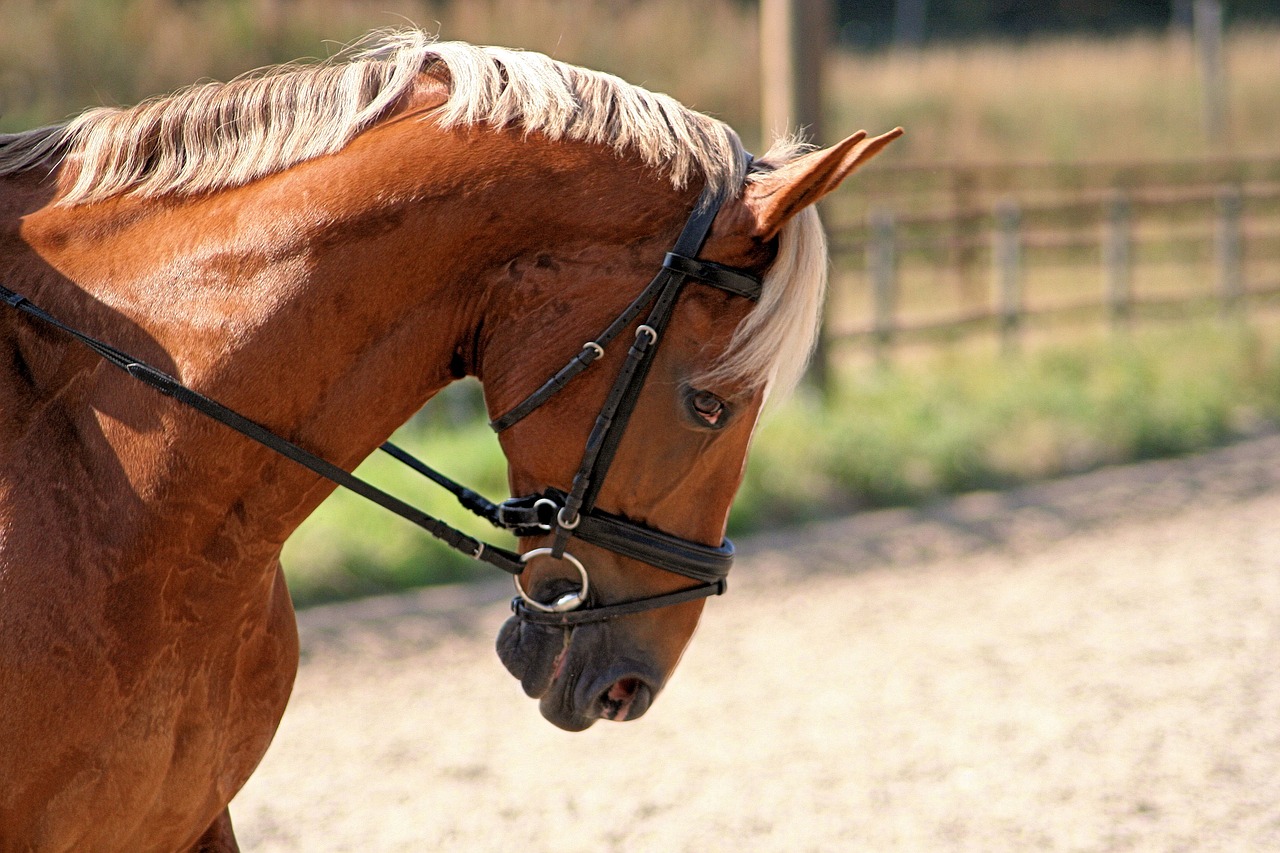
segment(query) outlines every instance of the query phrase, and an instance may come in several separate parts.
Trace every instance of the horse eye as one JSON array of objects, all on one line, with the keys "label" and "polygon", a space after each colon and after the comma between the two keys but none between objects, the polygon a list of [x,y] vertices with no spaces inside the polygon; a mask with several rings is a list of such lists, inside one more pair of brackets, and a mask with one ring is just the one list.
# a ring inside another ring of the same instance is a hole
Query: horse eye
[{"label": "horse eye", "polygon": [[721,425],[727,412],[727,407],[724,401],[711,392],[701,389],[690,394],[688,401],[690,408],[699,420],[712,427],[717,427]]}]

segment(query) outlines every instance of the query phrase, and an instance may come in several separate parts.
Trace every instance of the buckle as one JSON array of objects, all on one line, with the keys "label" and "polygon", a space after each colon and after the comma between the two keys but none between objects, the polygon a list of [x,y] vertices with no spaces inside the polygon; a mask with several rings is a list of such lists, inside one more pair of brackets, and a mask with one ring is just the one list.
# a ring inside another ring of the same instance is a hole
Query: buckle
[{"label": "buckle", "polygon": [[520,535],[534,535],[538,532],[551,532],[560,505],[554,499],[540,495],[532,495],[508,500],[498,504],[496,515],[497,526]]}]

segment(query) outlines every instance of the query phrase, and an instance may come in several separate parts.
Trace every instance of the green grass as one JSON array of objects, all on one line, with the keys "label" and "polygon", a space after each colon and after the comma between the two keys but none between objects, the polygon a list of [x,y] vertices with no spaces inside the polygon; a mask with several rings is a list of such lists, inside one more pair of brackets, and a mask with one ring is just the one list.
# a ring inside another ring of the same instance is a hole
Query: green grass
[{"label": "green grass", "polygon": [[1257,334],[1244,328],[1208,324],[1141,332],[1125,337],[1049,347],[1025,357],[1008,359],[992,354],[935,353],[898,367],[871,368],[843,377],[833,400],[823,406],[810,397],[796,399],[762,426],[734,516],[734,529],[742,530],[839,511],[913,503],[956,492],[1000,487],[1088,469],[1109,463],[1185,453],[1280,424],[1280,355]]},{"label": "green grass", "polygon": [[[730,519],[731,533],[741,534],[855,509],[911,504],[962,491],[1001,487],[1121,461],[1186,453],[1280,424],[1280,350],[1262,335],[1241,326],[1209,323],[1140,331],[1129,336],[1047,347],[1018,359],[957,350],[937,352],[890,367],[849,370],[833,400],[824,404],[802,393],[767,416],[754,444],[746,479]],[[337,494],[303,525],[286,550],[285,564],[295,596],[304,603],[471,577],[492,572],[431,543],[427,534],[353,495]],[[498,498],[505,496],[503,461],[495,439],[482,422],[448,427],[418,422],[401,431],[404,442],[460,480]],[[389,460],[374,459],[360,471],[404,496],[430,496],[427,510],[467,520],[433,489]],[[468,526],[475,533],[487,532],[483,523]]]},{"label": "green grass", "polygon": [[[429,534],[388,511],[352,493],[339,489],[308,518],[286,545],[283,560],[295,601],[309,603],[356,597],[397,589],[469,579],[491,570],[435,542]],[[507,496],[505,464],[495,436],[480,417],[459,418],[457,410],[476,412],[470,404],[477,390],[473,382],[447,389],[424,413],[397,432],[392,440],[453,479],[496,500]],[[513,545],[512,538],[495,532],[486,522],[463,510],[449,493],[379,451],[359,466],[355,474],[465,531],[501,545]]]}]

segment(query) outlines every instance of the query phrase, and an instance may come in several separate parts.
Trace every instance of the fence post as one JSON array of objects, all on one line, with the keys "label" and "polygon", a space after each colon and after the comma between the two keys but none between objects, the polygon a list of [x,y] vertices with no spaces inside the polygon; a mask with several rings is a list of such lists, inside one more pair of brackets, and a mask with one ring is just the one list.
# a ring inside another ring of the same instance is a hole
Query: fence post
[{"label": "fence post", "polygon": [[1103,252],[1103,259],[1107,302],[1113,327],[1119,330],[1127,327],[1131,314],[1131,209],[1128,198],[1118,189],[1107,202]]},{"label": "fence post", "polygon": [[955,275],[959,300],[963,308],[970,309],[987,304],[987,296],[979,261],[979,245],[973,238],[985,219],[985,211],[978,201],[980,186],[980,173],[977,168],[955,168],[952,174],[951,188],[953,203],[949,234],[949,264]]},{"label": "fence post", "polygon": [[1193,16],[1194,38],[1199,58],[1203,120],[1206,135],[1211,143],[1220,143],[1226,135],[1227,111],[1227,89],[1224,62],[1224,34],[1223,3],[1219,0],[1195,0],[1192,10]]},{"label": "fence post", "polygon": [[1220,189],[1218,197],[1218,217],[1215,235],[1215,251],[1217,270],[1217,282],[1224,317],[1238,316],[1243,308],[1243,243],[1242,228],[1243,198],[1238,186],[1225,186]]},{"label": "fence post", "polygon": [[830,0],[761,0],[759,24],[761,33],[762,147],[766,148],[776,136],[792,131],[806,131],[810,141],[821,142],[823,135],[821,124],[825,57],[830,40]]},{"label": "fence post", "polygon": [[872,288],[873,310],[873,344],[877,362],[885,363],[894,333],[895,294],[896,286],[896,251],[895,220],[892,211],[874,207],[869,213],[869,237],[866,249],[867,269]]},{"label": "fence post", "polygon": [[997,204],[995,210],[995,228],[993,242],[993,260],[1002,352],[1010,356],[1018,350],[1018,338],[1021,321],[1021,272],[1020,209],[1015,200],[1005,199]]}]

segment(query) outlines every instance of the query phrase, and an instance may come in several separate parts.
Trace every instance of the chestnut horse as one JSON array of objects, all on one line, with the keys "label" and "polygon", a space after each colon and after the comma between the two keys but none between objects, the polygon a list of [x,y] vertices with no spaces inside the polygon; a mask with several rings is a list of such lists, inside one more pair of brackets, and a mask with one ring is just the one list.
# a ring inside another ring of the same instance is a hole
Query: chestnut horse
[{"label": "chestnut horse", "polygon": [[[616,79],[523,52],[436,43],[419,32],[393,32],[320,66],[286,67],[123,109],[95,109],[64,125],[0,138],[0,284],[72,327],[125,351],[348,471],[442,387],[466,374],[480,377],[493,416],[509,411],[612,321],[654,275],[705,187],[725,199],[699,257],[764,278],[758,303],[714,287],[684,286],[596,504],[607,512],[696,543],[719,546],[762,400],[796,380],[815,336],[827,260],[813,205],[892,138],[858,135],[819,152],[782,143],[748,168],[736,135],[720,123]],[[0,304],[0,851],[164,851],[236,849],[227,806],[263,756],[285,709],[298,661],[298,637],[279,559],[285,539],[334,487],[332,483],[142,384],[49,324]],[[549,720],[567,729],[641,714],[675,666],[702,612],[699,600],[570,628],[514,619],[503,628],[499,654]],[[501,436],[513,495],[569,488],[588,434],[625,356],[622,345]],[[573,545],[604,603],[682,590],[688,580],[603,547]],[[532,601],[549,601],[576,577],[562,559],[532,559],[521,583]],[[522,551],[547,546],[551,535],[521,538]]]}]

